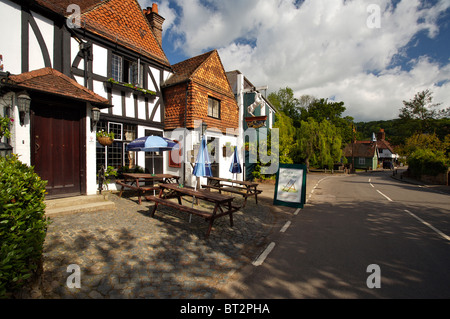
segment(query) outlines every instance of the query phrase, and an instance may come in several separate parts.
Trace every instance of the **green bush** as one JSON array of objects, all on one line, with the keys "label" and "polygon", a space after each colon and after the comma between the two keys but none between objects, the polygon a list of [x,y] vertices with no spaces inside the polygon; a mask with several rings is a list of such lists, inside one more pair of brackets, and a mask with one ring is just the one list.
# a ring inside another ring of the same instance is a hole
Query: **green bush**
[{"label": "green bush", "polygon": [[412,175],[419,177],[423,175],[428,175],[435,176],[441,173],[446,172],[449,164],[448,160],[445,156],[443,152],[439,151],[434,151],[427,149],[423,149],[419,148],[414,151],[408,158],[408,164]]},{"label": "green bush", "polygon": [[0,157],[0,276],[0,298],[4,298],[15,289],[25,284],[28,278],[32,277],[42,265],[42,258],[43,246],[49,221],[45,216],[45,205],[44,201],[46,181],[41,180],[32,167],[27,166],[18,160],[17,155],[6,158]]}]

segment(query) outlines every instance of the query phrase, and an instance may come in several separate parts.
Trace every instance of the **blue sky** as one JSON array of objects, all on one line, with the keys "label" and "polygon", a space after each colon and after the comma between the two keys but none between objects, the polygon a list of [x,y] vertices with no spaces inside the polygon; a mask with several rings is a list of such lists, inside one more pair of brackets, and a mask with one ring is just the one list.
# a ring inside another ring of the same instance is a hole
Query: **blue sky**
[{"label": "blue sky", "polygon": [[173,64],[213,49],[218,50],[226,71],[239,70],[256,86],[269,85],[269,93],[285,87],[291,87],[297,96],[310,95],[320,98],[333,98],[338,101],[344,101],[347,108],[347,114],[360,121],[396,119],[403,100],[411,100],[417,92],[428,89],[434,93],[434,102],[443,103],[442,107],[450,107],[450,0],[234,0],[139,0],[142,7],[151,6],[154,1],[159,4],[159,12],[166,20],[163,26],[163,47],[169,60]]}]

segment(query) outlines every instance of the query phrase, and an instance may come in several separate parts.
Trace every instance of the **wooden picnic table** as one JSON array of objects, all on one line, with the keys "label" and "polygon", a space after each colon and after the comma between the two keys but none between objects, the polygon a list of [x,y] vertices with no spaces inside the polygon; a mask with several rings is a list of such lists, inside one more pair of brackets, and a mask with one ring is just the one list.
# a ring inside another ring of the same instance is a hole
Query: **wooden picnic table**
[{"label": "wooden picnic table", "polygon": [[258,204],[257,197],[258,194],[262,193],[262,190],[258,190],[257,188],[259,184],[254,182],[248,181],[242,181],[222,178],[214,177],[208,177],[207,185],[202,185],[203,188],[212,189],[216,189],[220,192],[224,191],[240,195],[244,197],[244,202],[242,207],[245,207],[247,200],[247,198],[251,196],[255,196],[256,205]]},{"label": "wooden picnic table", "polygon": [[179,177],[174,175],[168,174],[155,174],[133,173],[123,173],[124,180],[116,180],[116,184],[121,185],[121,190],[119,196],[120,197],[122,196],[123,192],[126,188],[137,191],[138,193],[139,204],[141,204],[141,196],[145,194],[146,192],[159,190],[159,185],[155,184],[155,182],[170,183],[178,183]]},{"label": "wooden picnic table", "polygon": [[[151,211],[151,216],[153,217],[159,205],[164,205],[178,210],[184,212],[202,217],[207,221],[209,221],[209,226],[206,233],[206,238],[208,238],[212,228],[215,219],[228,215],[230,219],[230,226],[233,227],[233,218],[232,214],[241,208],[232,205],[234,198],[231,196],[199,190],[195,190],[189,187],[184,187],[174,184],[160,184],[160,189],[159,196],[144,196],[147,200],[156,202]],[[183,205],[182,200],[182,196],[189,196],[197,199],[206,201],[215,204],[212,212],[202,210],[195,208],[190,205]],[[168,199],[169,198],[178,198],[178,204]]]}]

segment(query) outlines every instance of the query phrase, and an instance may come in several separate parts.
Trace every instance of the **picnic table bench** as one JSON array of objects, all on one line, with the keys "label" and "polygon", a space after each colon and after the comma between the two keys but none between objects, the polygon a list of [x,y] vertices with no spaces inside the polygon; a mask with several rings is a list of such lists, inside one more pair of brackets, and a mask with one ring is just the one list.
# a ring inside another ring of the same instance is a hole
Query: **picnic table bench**
[{"label": "picnic table bench", "polygon": [[[233,227],[233,218],[232,214],[241,208],[232,205],[233,197],[220,194],[207,192],[200,190],[195,190],[191,188],[181,187],[175,184],[161,184],[159,196],[144,196],[147,200],[155,202],[151,212],[151,217],[154,217],[156,211],[159,205],[162,205],[173,208],[179,211],[198,216],[210,222],[205,237],[208,238],[210,234],[215,219],[228,215],[230,219],[230,226]],[[182,204],[182,196],[188,196],[209,202],[214,204],[214,209],[210,212]],[[175,203],[167,198],[178,198],[178,203]]]},{"label": "picnic table bench", "polygon": [[247,181],[241,181],[221,178],[215,177],[208,177],[207,184],[202,186],[203,188],[210,189],[216,189],[220,192],[224,191],[240,195],[244,197],[244,202],[242,207],[245,207],[247,200],[247,198],[251,196],[255,196],[256,205],[258,204],[257,195],[262,193],[262,190],[257,190],[258,183]]},{"label": "picnic table bench", "polygon": [[[159,190],[159,185],[154,183],[160,181],[164,183],[178,183],[179,177],[174,175],[166,174],[142,174],[140,173],[136,174],[128,173],[123,174],[124,180],[116,180],[116,184],[121,185],[121,190],[119,194],[120,198],[126,188],[137,191],[139,204],[140,205],[142,201],[141,198],[146,193],[153,191]],[[150,183],[152,185],[146,185],[144,184]],[[144,185],[141,185],[143,183]]]}]

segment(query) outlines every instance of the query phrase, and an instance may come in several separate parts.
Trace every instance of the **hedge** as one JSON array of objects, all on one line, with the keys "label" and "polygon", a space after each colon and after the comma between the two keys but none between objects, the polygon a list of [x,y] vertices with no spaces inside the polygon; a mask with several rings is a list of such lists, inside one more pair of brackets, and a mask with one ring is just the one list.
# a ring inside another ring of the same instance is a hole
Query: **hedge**
[{"label": "hedge", "polygon": [[6,158],[0,158],[0,275],[0,298],[8,297],[16,289],[24,285],[42,265],[42,258],[43,246],[49,221],[45,216],[45,205],[44,201],[46,181],[44,181],[35,173],[33,168],[21,163],[16,155]]},{"label": "hedge", "polygon": [[434,151],[427,149],[416,149],[408,158],[408,165],[412,175],[418,177],[425,175],[436,176],[441,173],[445,173],[448,169],[449,161],[445,156],[443,152],[439,151]]}]

